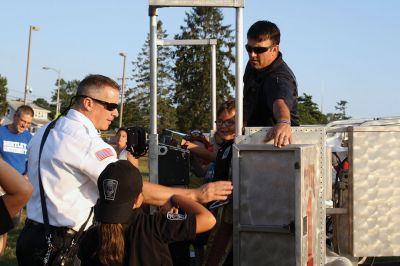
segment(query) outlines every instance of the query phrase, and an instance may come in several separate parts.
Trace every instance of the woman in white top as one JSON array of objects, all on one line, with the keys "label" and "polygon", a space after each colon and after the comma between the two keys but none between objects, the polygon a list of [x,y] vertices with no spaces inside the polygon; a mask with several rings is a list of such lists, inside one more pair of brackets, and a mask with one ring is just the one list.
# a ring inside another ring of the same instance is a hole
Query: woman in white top
[{"label": "woman in white top", "polygon": [[116,146],[115,151],[116,149],[118,159],[123,160],[127,160],[131,162],[135,167],[139,168],[139,160],[132,155],[131,153],[126,150],[127,142],[127,132],[125,128],[121,127],[122,128],[119,128],[116,134]]}]

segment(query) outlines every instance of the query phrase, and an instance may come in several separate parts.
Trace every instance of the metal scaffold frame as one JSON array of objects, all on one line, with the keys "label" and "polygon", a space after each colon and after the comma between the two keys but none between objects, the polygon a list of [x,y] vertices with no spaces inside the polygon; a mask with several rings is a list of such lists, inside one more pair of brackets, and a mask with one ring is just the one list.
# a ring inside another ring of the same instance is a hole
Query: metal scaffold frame
[{"label": "metal scaffold frame", "polygon": [[[150,121],[149,144],[149,174],[150,182],[158,183],[158,145],[157,122],[157,46],[162,45],[203,45],[210,44],[213,48],[211,53],[215,55],[216,40],[181,40],[182,44],[177,44],[181,41],[175,40],[157,40],[157,9],[167,7],[189,7],[204,6],[217,7],[236,8],[236,69],[235,73],[236,79],[236,88],[235,92],[236,100],[236,136],[242,135],[241,129],[243,122],[243,112],[242,108],[243,98],[243,80],[242,82],[243,71],[242,67],[243,63],[242,54],[243,56],[243,16],[244,0],[149,0],[150,34]],[[212,116],[213,122],[216,118],[216,104],[215,95],[216,85],[214,82],[216,79],[214,70],[212,70],[212,92],[213,90],[212,100],[213,114]],[[212,65],[215,69],[215,56],[212,60]],[[201,42],[210,42],[205,44]],[[215,41],[215,44],[210,43]]]}]

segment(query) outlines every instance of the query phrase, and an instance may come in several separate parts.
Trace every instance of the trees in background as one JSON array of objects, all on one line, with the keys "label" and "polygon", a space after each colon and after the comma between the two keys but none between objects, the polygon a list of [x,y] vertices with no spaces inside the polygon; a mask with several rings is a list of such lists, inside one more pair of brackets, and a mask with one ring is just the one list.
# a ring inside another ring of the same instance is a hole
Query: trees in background
[{"label": "trees in background", "polygon": [[[149,34],[136,60],[132,62],[133,66],[133,71],[132,76],[136,84],[134,88],[128,88],[125,95],[126,103],[124,107],[123,124],[128,126],[132,125],[136,126],[149,127],[150,119],[150,67],[149,38]],[[176,128],[176,110],[172,101],[173,88],[174,84],[173,75],[173,52],[171,47],[165,46],[158,46],[157,77],[157,115],[158,113],[157,122],[159,128]],[[163,28],[162,20],[157,22],[157,39],[165,39],[169,36]]]},{"label": "trees in background", "polygon": [[[61,105],[60,108],[60,112],[62,113],[69,106],[71,99],[76,93],[80,80],[64,81],[66,80],[62,79],[60,81],[60,88],[59,97]],[[57,100],[57,87],[53,92],[51,98],[52,102],[56,102]]]},{"label": "trees in background", "polygon": [[299,96],[298,99],[298,107],[299,121],[301,125],[322,124],[326,124],[327,122],[327,116],[320,112],[320,111],[317,104],[316,103],[312,101],[312,96],[305,93],[304,92],[303,96]]},{"label": "trees in background", "polygon": [[[180,131],[185,132],[194,129],[208,131],[212,128],[211,121],[211,58],[209,46],[178,46],[175,51],[175,64],[174,73],[175,81],[174,102],[177,108],[177,126]],[[216,60],[217,80],[217,105],[228,99],[235,81],[234,75],[231,72],[230,66],[235,60],[232,50],[235,44],[232,32],[229,25],[223,25],[223,14],[219,9],[208,7],[194,7],[191,11],[186,13],[185,26],[181,26],[181,32],[175,36],[175,39],[217,39],[217,56]]]},{"label": "trees in background", "polygon": [[338,112],[332,113],[328,113],[327,116],[328,122],[330,122],[340,120],[344,120],[351,119],[351,116],[347,116],[346,111],[348,102],[344,100],[340,100],[340,101],[336,103],[335,110],[339,111]]},{"label": "trees in background", "polygon": [[4,77],[0,75],[0,118],[2,118],[5,114],[7,110],[8,106],[7,99],[6,99],[8,91],[7,84],[7,79]]}]

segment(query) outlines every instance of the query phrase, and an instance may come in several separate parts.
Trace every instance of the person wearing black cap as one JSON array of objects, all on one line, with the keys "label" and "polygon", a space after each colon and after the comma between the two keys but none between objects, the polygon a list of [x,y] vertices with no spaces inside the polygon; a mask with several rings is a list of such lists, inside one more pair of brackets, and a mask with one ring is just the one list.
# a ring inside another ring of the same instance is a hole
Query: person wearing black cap
[{"label": "person wearing black cap", "polygon": [[[95,206],[95,218],[99,224],[88,230],[82,240],[78,254],[82,266],[91,265],[173,265],[167,244],[176,241],[193,240],[196,234],[210,230],[215,224],[215,218],[206,208],[184,196],[173,195],[165,206],[161,207],[163,211],[152,215],[145,214],[140,207],[143,201],[142,186],[142,178],[138,169],[125,159],[109,164],[100,175],[97,182],[99,197]],[[165,212],[172,208],[180,208],[187,213],[181,214],[174,212]]]}]

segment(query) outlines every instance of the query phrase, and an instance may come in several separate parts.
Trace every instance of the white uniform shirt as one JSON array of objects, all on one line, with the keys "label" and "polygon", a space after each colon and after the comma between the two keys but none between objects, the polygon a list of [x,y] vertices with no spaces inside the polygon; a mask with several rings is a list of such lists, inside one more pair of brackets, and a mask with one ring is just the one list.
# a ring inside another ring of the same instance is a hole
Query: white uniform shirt
[{"label": "white uniform shirt", "polygon": [[[102,140],[93,124],[88,118],[78,111],[71,109],[66,116],[59,119],[56,123],[55,128],[51,129],[44,146],[41,157],[41,177],[46,197],[46,201],[50,224],[54,226],[66,226],[78,230],[88,217],[91,207],[95,204],[98,197],[97,180],[100,174],[109,163],[117,161],[116,151],[111,146]],[[34,188],[33,194],[27,205],[27,214],[28,218],[38,222],[43,223],[38,177],[38,162],[39,150],[44,131],[47,126],[43,126],[34,136],[28,146],[28,177]]]}]

